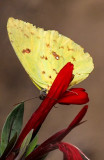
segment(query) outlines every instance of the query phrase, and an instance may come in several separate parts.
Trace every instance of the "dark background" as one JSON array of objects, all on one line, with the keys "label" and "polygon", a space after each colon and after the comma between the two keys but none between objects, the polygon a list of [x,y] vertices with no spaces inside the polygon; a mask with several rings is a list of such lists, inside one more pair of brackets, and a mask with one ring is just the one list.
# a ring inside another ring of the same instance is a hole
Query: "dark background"
[{"label": "dark background", "polygon": [[[23,100],[40,95],[38,89],[33,85],[26,72],[25,72],[15,54],[9,41],[6,29],[6,25],[8,18],[12,16],[12,17],[24,20],[24,21],[32,23],[37,26],[42,27],[46,29],[53,29],[57,30],[62,34],[72,39],[83,47],[90,53],[94,60],[95,68],[88,78],[77,86],[85,88],[89,94],[90,99],[88,112],[85,119],[89,120],[86,123],[73,130],[64,140],[65,141],[74,144],[84,151],[91,160],[104,160],[104,103],[103,105],[104,81],[103,69],[104,65],[104,0],[0,0],[0,132],[6,117],[13,107],[13,105]],[[63,106],[57,105],[57,108],[54,107],[48,116],[39,133],[39,143],[43,142],[47,138],[53,133],[67,126],[74,117],[83,106]],[[24,124],[26,122],[33,111],[35,111],[41,102],[39,99],[35,99],[35,100],[27,102],[25,108],[25,115]],[[58,151],[53,151],[46,160],[53,160],[62,159],[62,154]]]}]

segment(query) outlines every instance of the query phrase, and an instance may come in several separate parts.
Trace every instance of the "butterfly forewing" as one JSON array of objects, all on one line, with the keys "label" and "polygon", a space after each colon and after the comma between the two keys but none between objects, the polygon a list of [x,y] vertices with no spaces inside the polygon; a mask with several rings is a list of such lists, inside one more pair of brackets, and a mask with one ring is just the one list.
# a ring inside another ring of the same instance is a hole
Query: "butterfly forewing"
[{"label": "butterfly forewing", "polygon": [[9,37],[12,45],[19,59],[35,85],[40,89],[45,88],[49,90],[54,80],[58,73],[64,65],[68,62],[70,62],[74,64],[74,72],[73,70],[74,77],[70,85],[71,86],[72,86],[82,81],[86,78],[87,78],[89,74],[93,69],[93,64],[91,56],[87,53],[84,53],[84,49],[80,46],[70,39],[60,34],[56,31],[52,30],[45,31],[41,28],[37,28],[31,24],[23,21],[12,18],[9,18],[7,26]]}]

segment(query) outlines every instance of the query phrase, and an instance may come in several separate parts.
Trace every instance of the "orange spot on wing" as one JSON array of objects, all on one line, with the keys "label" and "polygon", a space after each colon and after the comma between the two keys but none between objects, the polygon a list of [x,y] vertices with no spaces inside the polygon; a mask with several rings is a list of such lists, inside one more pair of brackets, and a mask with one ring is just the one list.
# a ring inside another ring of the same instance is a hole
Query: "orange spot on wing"
[{"label": "orange spot on wing", "polygon": [[48,44],[45,45],[48,47],[50,47],[50,45]]},{"label": "orange spot on wing", "polygon": [[77,75],[82,75],[79,73],[77,73]]},{"label": "orange spot on wing", "polygon": [[74,51],[74,49],[71,49],[67,46],[68,51]]},{"label": "orange spot on wing", "polygon": [[42,74],[45,74],[45,71],[42,71]]},{"label": "orange spot on wing", "polygon": [[55,70],[57,69],[53,69],[53,72],[54,70],[57,75],[59,73]]},{"label": "orange spot on wing", "polygon": [[64,46],[63,46],[58,47],[64,49]]},{"label": "orange spot on wing", "polygon": [[48,60],[48,58],[43,55],[44,56],[40,56],[41,60],[42,59]]},{"label": "orange spot on wing", "polygon": [[35,34],[33,32],[29,32],[33,35]]},{"label": "orange spot on wing", "polygon": [[76,59],[72,56],[73,61],[76,61]]},{"label": "orange spot on wing", "polygon": [[42,59],[44,59],[44,55],[39,57]]},{"label": "orange spot on wing", "polygon": [[45,56],[45,60],[48,60],[47,56],[46,58]]},{"label": "orange spot on wing", "polygon": [[28,48],[24,49],[23,48],[22,53],[30,53],[32,51]]},{"label": "orange spot on wing", "polygon": [[52,54],[55,58],[57,60],[61,59],[60,58],[60,57],[57,53],[53,51]]},{"label": "orange spot on wing", "polygon": [[52,41],[56,42],[58,41],[54,40]]},{"label": "orange spot on wing", "polygon": [[26,34],[23,35],[28,38],[30,37]]}]

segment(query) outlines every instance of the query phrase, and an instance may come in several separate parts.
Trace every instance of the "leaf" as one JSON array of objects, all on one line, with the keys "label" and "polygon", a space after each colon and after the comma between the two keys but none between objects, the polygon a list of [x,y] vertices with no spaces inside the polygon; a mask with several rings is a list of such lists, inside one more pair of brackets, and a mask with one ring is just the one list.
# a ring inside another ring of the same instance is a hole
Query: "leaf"
[{"label": "leaf", "polygon": [[5,158],[9,153],[12,149],[17,139],[17,132],[12,138],[8,144],[7,145],[7,146],[4,151],[1,157],[1,159],[5,159]]},{"label": "leaf", "polygon": [[18,155],[15,159],[15,160],[19,160],[23,157],[25,152],[26,152],[27,147],[32,137],[33,132],[33,128],[28,134],[23,141],[22,146],[21,144],[20,150]]},{"label": "leaf", "polygon": [[20,151],[24,149],[22,148],[26,148],[28,145],[32,137],[33,132],[33,128],[28,134],[23,141],[23,142],[20,148]]},{"label": "leaf", "polygon": [[36,135],[35,138],[32,140],[27,149],[25,156],[26,157],[32,152],[37,145],[38,137]]},{"label": "leaf", "polygon": [[22,102],[22,103],[16,106],[13,110],[8,116],[2,130],[1,139],[1,153],[2,155],[4,151],[10,141],[17,132],[17,138],[21,130],[23,122],[24,106],[24,102]]}]

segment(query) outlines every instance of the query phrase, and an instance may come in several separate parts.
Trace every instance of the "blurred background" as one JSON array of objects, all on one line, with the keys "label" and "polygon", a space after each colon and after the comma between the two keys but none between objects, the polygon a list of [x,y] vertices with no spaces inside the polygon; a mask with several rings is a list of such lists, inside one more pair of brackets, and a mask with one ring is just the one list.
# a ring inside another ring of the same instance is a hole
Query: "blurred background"
[{"label": "blurred background", "polygon": [[[13,107],[13,105],[24,100],[34,97],[39,95],[39,91],[33,84],[24,70],[17,57],[13,50],[8,38],[6,27],[7,21],[9,17],[13,17],[19,19],[29,22],[39,27],[43,27],[45,29],[51,29],[58,30],[62,34],[69,37],[88,51],[94,59],[95,69],[86,80],[76,86],[85,88],[89,94],[90,100],[89,104],[89,109],[85,117],[87,120],[87,122],[73,130],[64,140],[65,141],[73,144],[82,149],[85,154],[92,160],[104,159],[104,106],[103,102],[104,86],[104,77],[103,73],[104,65],[104,14],[104,0],[39,0],[20,0],[22,1],[14,0],[0,0],[0,132],[6,117]],[[46,119],[39,133],[39,143],[43,142],[47,138],[57,131],[64,128],[71,122],[74,117],[82,107],[82,106],[73,105],[69,106],[64,106],[56,105],[57,108],[53,107],[53,108]],[[34,112],[41,102],[39,99],[34,99],[36,100],[28,101],[25,105],[25,112],[24,125],[32,113]],[[46,160],[62,160],[62,153],[58,151],[55,151],[50,153]]]}]

